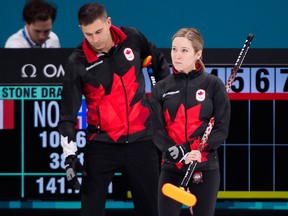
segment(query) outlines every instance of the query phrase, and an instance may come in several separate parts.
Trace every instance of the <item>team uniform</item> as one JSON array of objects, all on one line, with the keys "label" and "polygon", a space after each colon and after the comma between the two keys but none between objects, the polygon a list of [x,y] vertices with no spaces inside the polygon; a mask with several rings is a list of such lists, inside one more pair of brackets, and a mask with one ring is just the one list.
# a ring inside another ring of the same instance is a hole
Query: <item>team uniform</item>
[{"label": "team uniform", "polygon": [[84,151],[84,165],[88,176],[83,177],[81,189],[82,203],[81,216],[95,215],[99,216],[104,215],[107,188],[117,170],[122,169],[126,172],[132,194],[135,209],[139,210],[138,215],[158,216],[157,205],[157,186],[159,178],[159,164],[158,154],[152,139],[149,103],[145,90],[145,81],[142,69],[142,62],[145,57],[152,54],[152,67],[154,71],[156,80],[160,80],[169,75],[170,70],[163,54],[138,31],[133,28],[123,27],[119,28],[112,25],[110,29],[115,44],[108,53],[98,53],[91,49],[86,40],[76,48],[68,59],[64,77],[59,127],[59,131],[62,137],[68,137],[68,142],[75,141],[75,134],[76,116],[81,104],[82,95],[84,95],[87,108],[87,124],[86,137],[87,141]]},{"label": "team uniform", "polygon": [[51,31],[49,35],[49,38],[40,46],[41,45],[36,45],[30,38],[26,28],[25,26],[23,29],[21,29],[17,32],[9,37],[6,42],[4,47],[7,48],[60,48],[60,42],[58,37],[55,33]]},{"label": "team uniform", "polygon": [[[164,156],[167,149],[175,145],[180,145],[185,143],[189,143],[190,150],[196,150],[207,126],[212,116],[215,116],[215,124],[203,151],[202,152],[202,162],[197,164],[194,174],[202,175],[202,179],[191,179],[188,185],[190,192],[197,196],[197,201],[195,208],[193,206],[194,214],[203,216],[214,215],[215,206],[220,183],[219,164],[217,150],[227,137],[228,133],[230,118],[230,104],[227,92],[223,83],[218,77],[205,72],[200,68],[187,74],[183,73],[178,73],[173,67],[173,74],[157,83],[153,88],[150,100],[152,125],[153,125],[153,140]],[[179,187],[186,172],[188,165],[185,165],[185,161],[177,162],[166,161],[163,157],[159,187],[159,205],[162,209],[159,209],[160,216],[170,216],[175,210],[180,212],[181,205],[161,193],[162,184],[169,182]]]}]

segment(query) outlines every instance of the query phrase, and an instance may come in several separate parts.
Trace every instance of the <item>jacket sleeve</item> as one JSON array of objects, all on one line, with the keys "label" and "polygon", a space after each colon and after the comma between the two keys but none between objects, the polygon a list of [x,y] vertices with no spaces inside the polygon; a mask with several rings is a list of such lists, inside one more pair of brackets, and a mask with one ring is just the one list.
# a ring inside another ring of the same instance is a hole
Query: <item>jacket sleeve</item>
[{"label": "jacket sleeve", "polygon": [[231,111],[229,98],[224,85],[222,81],[219,78],[216,82],[214,90],[214,99],[213,110],[215,119],[214,126],[209,137],[208,136],[208,141],[209,147],[215,150],[224,142],[228,135],[229,130],[230,118],[230,113]]},{"label": "jacket sleeve", "polygon": [[63,81],[62,97],[60,105],[60,119],[58,124],[58,128],[60,135],[64,137],[68,137],[68,144],[71,140],[75,142],[75,126],[77,122],[77,114],[80,108],[82,101],[82,89],[81,78],[78,71],[81,69],[69,58],[66,65],[65,70],[65,75]]},{"label": "jacket sleeve", "polygon": [[150,112],[152,127],[152,137],[155,144],[162,153],[164,153],[168,148],[173,146],[177,144],[169,137],[167,132],[165,129],[165,121],[163,111],[161,106],[162,102],[161,100],[162,96],[161,91],[159,91],[159,90],[161,86],[161,82],[155,85],[152,90],[150,100]]},{"label": "jacket sleeve", "polygon": [[137,32],[138,38],[140,42],[141,50],[141,58],[144,59],[148,56],[151,55],[152,57],[152,62],[151,67],[153,70],[154,75],[156,80],[156,82],[163,79],[164,78],[171,74],[169,64],[166,59],[164,53],[161,52],[156,46],[156,45],[149,41],[140,31],[136,30]]},{"label": "jacket sleeve", "polygon": [[150,45],[152,52],[152,67],[155,77],[156,82],[163,79],[171,74],[169,65],[164,55],[154,44],[150,43]]}]

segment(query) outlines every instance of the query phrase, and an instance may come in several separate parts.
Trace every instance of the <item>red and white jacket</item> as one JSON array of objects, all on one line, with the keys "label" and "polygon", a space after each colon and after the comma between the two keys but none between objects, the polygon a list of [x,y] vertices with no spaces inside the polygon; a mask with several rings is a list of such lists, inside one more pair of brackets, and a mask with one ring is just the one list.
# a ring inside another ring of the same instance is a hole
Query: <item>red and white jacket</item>
[{"label": "red and white jacket", "polygon": [[88,125],[86,138],[90,140],[96,140],[106,142],[124,143],[137,141],[151,139],[151,127],[149,113],[149,103],[146,95],[144,75],[142,71],[142,62],[145,57],[152,55],[152,67],[157,81],[162,79],[170,74],[169,66],[165,59],[163,54],[138,31],[133,28],[111,26],[110,30],[115,44],[107,53],[98,53],[91,49],[87,41],[85,39],[82,44],[74,50],[68,59],[65,69],[65,75],[63,83],[63,87],[60,116],[60,120],[58,126],[60,134],[64,137],[68,137],[68,143],[75,140],[75,128],[77,117],[77,113],[81,105],[82,97],[85,97],[87,109],[87,121]]},{"label": "red and white jacket", "polygon": [[[188,74],[180,73],[174,70],[172,75],[158,82],[154,87],[151,94],[150,103],[153,134],[153,139],[156,145],[163,154],[169,147],[186,143],[192,143],[195,139],[197,140],[202,137],[207,126],[212,116],[215,116],[215,123],[207,143],[208,145],[202,153],[207,157],[207,161],[202,163],[198,163],[196,169],[217,169],[219,166],[217,150],[227,137],[229,128],[230,118],[230,102],[223,82],[219,78],[200,69],[196,71],[192,71]],[[163,168],[181,170],[187,168],[183,161],[182,165],[166,163],[162,164]]]}]

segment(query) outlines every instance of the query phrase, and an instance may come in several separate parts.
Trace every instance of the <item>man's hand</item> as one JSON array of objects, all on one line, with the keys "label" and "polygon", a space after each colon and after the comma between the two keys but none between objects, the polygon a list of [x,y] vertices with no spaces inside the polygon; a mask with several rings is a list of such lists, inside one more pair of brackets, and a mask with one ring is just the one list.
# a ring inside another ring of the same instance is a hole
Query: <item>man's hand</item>
[{"label": "man's hand", "polygon": [[75,189],[79,190],[81,185],[80,184],[77,177],[77,171],[83,172],[81,173],[86,176],[87,175],[83,165],[80,162],[76,155],[70,155],[66,157],[65,162],[66,176],[69,184]]},{"label": "man's hand", "polygon": [[185,161],[185,157],[184,156],[190,151],[189,144],[187,143],[180,145],[175,145],[169,148],[168,149],[163,155],[164,160],[171,162],[179,162],[184,159]]}]

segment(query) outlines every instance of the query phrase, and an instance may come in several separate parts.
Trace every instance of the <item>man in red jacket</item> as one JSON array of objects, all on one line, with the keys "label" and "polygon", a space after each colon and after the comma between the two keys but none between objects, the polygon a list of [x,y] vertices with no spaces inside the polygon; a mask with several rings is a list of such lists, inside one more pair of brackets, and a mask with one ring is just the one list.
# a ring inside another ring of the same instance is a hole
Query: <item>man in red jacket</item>
[{"label": "man in red jacket", "polygon": [[81,216],[104,216],[107,191],[108,186],[117,170],[122,169],[127,175],[137,215],[158,216],[157,203],[157,190],[159,170],[158,155],[156,148],[152,141],[150,121],[149,105],[145,90],[145,81],[142,69],[143,58],[152,55],[152,65],[155,75],[156,81],[162,79],[170,74],[169,66],[164,57],[153,44],[148,41],[144,35],[134,28],[123,27],[119,28],[113,25],[103,6],[97,3],[90,3],[82,6],[78,13],[78,21],[85,38],[83,42],[76,48],[67,61],[65,72],[61,105],[61,115],[58,128],[61,135],[61,143],[64,154],[68,181],[76,188],[80,188],[75,169],[81,166],[77,157],[77,144],[75,140],[75,133],[76,117],[80,107],[83,94],[86,100],[87,112],[87,121],[88,127],[86,133],[87,142],[84,151],[84,160],[85,174],[82,179],[81,192]]}]

